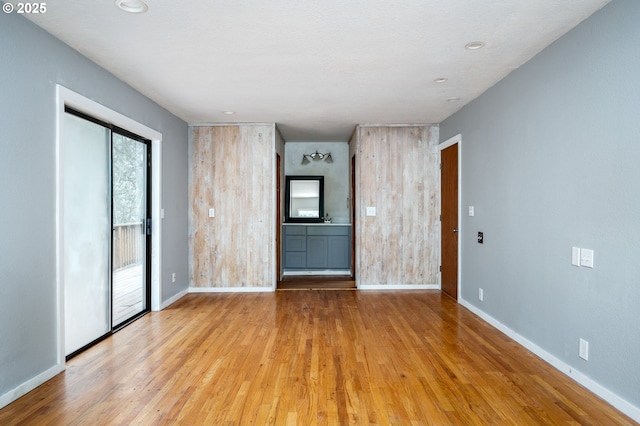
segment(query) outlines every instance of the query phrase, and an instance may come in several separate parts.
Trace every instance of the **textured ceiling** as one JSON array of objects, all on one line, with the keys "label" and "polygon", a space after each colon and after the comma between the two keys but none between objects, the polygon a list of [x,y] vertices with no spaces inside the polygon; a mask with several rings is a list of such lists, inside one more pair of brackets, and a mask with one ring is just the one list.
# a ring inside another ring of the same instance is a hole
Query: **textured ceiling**
[{"label": "textured ceiling", "polygon": [[[47,13],[28,18],[187,122],[277,122],[286,141],[346,141],[357,123],[440,123],[604,5],[610,0],[193,0],[148,0],[149,10],[146,14],[132,15],[115,8],[113,0],[55,0],[47,3]],[[464,48],[471,41],[483,41],[486,47],[472,51]],[[439,76],[449,79],[444,83],[434,83]],[[447,102],[450,97],[460,98],[459,102]],[[236,111],[235,115],[224,115],[226,110]]]}]

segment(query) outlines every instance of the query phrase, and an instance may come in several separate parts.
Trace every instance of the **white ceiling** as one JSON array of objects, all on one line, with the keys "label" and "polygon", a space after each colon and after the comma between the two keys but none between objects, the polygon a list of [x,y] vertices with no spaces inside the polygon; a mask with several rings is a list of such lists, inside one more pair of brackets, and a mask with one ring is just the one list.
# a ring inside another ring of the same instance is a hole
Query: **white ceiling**
[{"label": "white ceiling", "polygon": [[[47,3],[47,13],[26,17],[189,123],[234,122],[276,122],[286,141],[347,141],[356,124],[393,123],[440,123],[604,5],[610,0],[180,0],[148,0],[149,10],[145,14],[132,15],[115,8],[113,0],[53,0]],[[465,50],[466,43],[482,40],[486,47],[475,51]],[[434,83],[439,76],[449,78],[446,83]],[[459,102],[447,102],[450,97],[459,97]],[[230,109],[235,115],[223,114]]]}]

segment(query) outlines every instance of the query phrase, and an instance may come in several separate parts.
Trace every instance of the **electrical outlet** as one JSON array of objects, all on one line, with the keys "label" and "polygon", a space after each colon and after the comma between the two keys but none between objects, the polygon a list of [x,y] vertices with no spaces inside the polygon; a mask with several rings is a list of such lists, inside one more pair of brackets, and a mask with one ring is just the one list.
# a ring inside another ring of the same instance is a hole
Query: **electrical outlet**
[{"label": "electrical outlet", "polygon": [[213,208],[209,208],[208,211],[208,216],[211,218],[215,217],[215,209]]},{"label": "electrical outlet", "polygon": [[479,288],[479,294],[478,296],[480,301],[483,301],[484,295],[483,289],[481,288]]},{"label": "electrical outlet", "polygon": [[175,283],[176,279],[176,273],[174,273],[176,272],[172,273],[172,283]]},{"label": "electrical outlet", "polygon": [[579,340],[579,357],[585,360],[588,361],[589,353],[589,342],[581,338]]}]

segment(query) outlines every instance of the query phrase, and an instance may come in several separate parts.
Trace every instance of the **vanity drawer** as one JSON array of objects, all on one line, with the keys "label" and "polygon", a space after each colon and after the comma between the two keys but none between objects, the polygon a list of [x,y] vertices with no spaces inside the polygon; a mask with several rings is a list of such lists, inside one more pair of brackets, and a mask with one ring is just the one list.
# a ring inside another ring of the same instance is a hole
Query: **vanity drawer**
[{"label": "vanity drawer", "polygon": [[284,231],[285,235],[306,235],[306,226],[297,226],[287,225],[285,226],[284,227]]},{"label": "vanity drawer", "polygon": [[307,235],[342,236],[348,236],[350,227],[346,226],[324,226],[320,225],[318,226],[311,226],[307,227]]}]

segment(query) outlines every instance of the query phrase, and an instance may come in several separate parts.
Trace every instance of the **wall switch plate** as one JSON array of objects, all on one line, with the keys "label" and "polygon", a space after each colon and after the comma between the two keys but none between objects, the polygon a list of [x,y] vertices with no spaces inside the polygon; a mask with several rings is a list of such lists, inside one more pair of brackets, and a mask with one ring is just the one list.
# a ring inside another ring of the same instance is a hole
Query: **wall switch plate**
[{"label": "wall switch plate", "polygon": [[368,207],[370,206],[366,207],[366,216],[376,216],[376,207]]},{"label": "wall switch plate", "polygon": [[580,248],[576,247],[572,247],[572,251],[571,260],[572,265],[576,266],[580,266]]},{"label": "wall switch plate", "polygon": [[165,215],[165,212],[163,208],[160,211],[160,215],[161,219],[164,219]]},{"label": "wall switch plate", "polygon": [[477,241],[479,244],[483,244],[483,232],[478,232],[477,237]]},{"label": "wall switch plate", "polygon": [[581,358],[588,361],[589,353],[589,342],[581,338],[579,340],[579,354],[580,358]]},{"label": "wall switch plate", "polygon": [[593,250],[581,248],[580,251],[580,265],[583,266],[591,268],[595,267],[594,266],[594,252]]},{"label": "wall switch plate", "polygon": [[469,217],[473,217],[474,215],[474,206],[469,206],[468,209],[468,215]]},{"label": "wall switch plate", "polygon": [[479,288],[479,300],[482,301],[483,301],[484,297],[484,293],[482,288]]},{"label": "wall switch plate", "polygon": [[211,218],[215,217],[215,212],[214,208],[209,208],[208,212],[208,216]]},{"label": "wall switch plate", "polygon": [[172,283],[175,283],[176,279],[176,273],[172,273]]}]

